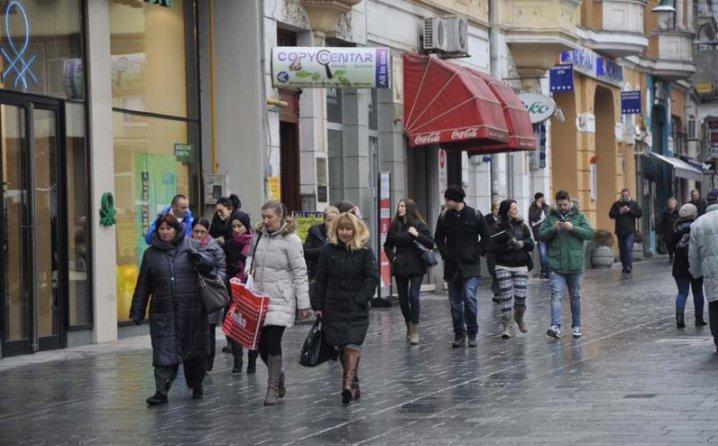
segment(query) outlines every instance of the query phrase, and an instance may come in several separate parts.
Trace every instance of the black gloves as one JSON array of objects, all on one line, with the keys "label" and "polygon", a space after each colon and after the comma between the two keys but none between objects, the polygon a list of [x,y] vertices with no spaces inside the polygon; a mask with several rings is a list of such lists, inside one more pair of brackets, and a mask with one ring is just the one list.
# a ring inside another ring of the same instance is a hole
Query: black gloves
[{"label": "black gloves", "polygon": [[138,318],[133,318],[132,321],[134,324],[138,326],[142,324],[143,320],[144,319]]}]

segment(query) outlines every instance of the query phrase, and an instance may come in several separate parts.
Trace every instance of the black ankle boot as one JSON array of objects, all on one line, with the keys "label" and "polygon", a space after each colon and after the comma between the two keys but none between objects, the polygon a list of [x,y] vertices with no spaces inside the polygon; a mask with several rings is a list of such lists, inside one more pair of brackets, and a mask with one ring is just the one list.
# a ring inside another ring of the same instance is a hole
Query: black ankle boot
[{"label": "black ankle boot", "polygon": [[154,406],[168,403],[168,398],[167,394],[158,391],[152,396],[146,400],[147,404],[150,406]]},{"label": "black ankle boot", "polygon": [[247,374],[252,374],[256,373],[256,362],[258,354],[258,352],[254,351],[250,351],[248,354],[248,365],[246,371]]},{"label": "black ankle boot", "polygon": [[676,315],[676,327],[680,329],[685,328],[684,313],[682,312],[677,312]]},{"label": "black ankle boot", "polygon": [[233,374],[238,374],[242,373],[243,361],[244,360],[240,357],[236,357],[235,355],[234,361],[234,365],[232,371]]},{"label": "black ankle boot", "polygon": [[702,315],[698,317],[696,317],[695,322],[695,326],[698,327],[706,326],[708,325],[704,320]]},{"label": "black ankle boot", "polygon": [[203,388],[201,385],[197,388],[193,389],[192,398],[193,399],[202,399],[204,394],[203,389]]}]

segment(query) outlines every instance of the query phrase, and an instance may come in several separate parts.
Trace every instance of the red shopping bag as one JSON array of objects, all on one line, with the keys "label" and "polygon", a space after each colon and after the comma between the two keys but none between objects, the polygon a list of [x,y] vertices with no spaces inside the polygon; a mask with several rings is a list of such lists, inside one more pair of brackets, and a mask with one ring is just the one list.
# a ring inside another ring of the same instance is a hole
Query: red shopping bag
[{"label": "red shopping bag", "polygon": [[237,278],[232,278],[230,281],[232,296],[232,302],[223,322],[223,330],[226,335],[235,342],[250,350],[256,350],[258,347],[260,334],[269,305],[269,297],[258,293],[250,289]]}]

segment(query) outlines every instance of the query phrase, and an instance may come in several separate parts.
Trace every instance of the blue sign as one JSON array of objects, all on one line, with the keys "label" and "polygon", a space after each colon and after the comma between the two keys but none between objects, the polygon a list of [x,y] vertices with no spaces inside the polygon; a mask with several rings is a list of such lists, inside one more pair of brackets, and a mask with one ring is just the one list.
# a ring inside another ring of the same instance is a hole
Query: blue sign
[{"label": "blue sign", "polygon": [[621,92],[621,106],[622,114],[626,115],[631,114],[641,114],[642,110],[641,92],[639,90],[635,91],[625,91]]},{"label": "blue sign", "polygon": [[[36,54],[27,54],[30,41],[30,26],[26,10],[20,1],[15,0],[9,2],[4,10],[7,41],[11,54],[3,47],[0,47],[0,53],[7,64],[2,73],[2,81],[7,83],[8,75],[15,73],[15,79],[13,84],[16,89],[20,84],[25,91],[28,87],[28,78],[38,85],[38,80],[31,67],[37,56]],[[12,34],[10,24],[10,18],[15,15],[23,20],[24,29],[24,34],[22,42],[16,42],[15,38]]]},{"label": "blue sign", "polygon": [[569,64],[565,64],[563,65],[558,65],[552,68],[549,73],[550,85],[550,92],[572,92],[574,89],[573,66]]},{"label": "blue sign", "polygon": [[593,78],[619,86],[621,86],[623,79],[623,67],[611,60],[603,57],[592,51],[582,47],[573,50],[561,52],[560,59],[560,63],[565,64],[572,64],[575,70]]}]

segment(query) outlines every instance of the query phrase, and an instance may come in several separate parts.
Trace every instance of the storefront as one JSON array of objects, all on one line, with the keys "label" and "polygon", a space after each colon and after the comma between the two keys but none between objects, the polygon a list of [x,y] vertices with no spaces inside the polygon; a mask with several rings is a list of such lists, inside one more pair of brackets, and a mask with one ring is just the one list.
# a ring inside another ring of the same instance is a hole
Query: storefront
[{"label": "storefront", "polygon": [[84,63],[83,5],[80,0],[56,1],[25,0],[2,2],[0,26],[0,67],[2,74],[0,89],[0,174],[3,186],[0,237],[3,246],[0,273],[2,288],[0,307],[1,356],[5,356],[63,347],[68,331],[85,328],[91,325],[91,260],[88,255],[90,242],[88,226],[88,149],[86,141],[86,99]]}]

